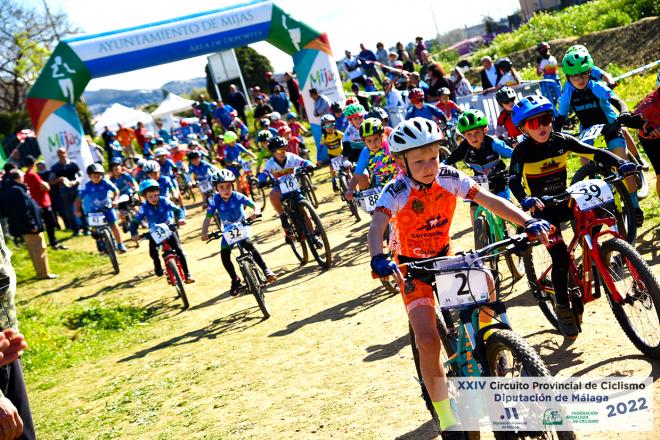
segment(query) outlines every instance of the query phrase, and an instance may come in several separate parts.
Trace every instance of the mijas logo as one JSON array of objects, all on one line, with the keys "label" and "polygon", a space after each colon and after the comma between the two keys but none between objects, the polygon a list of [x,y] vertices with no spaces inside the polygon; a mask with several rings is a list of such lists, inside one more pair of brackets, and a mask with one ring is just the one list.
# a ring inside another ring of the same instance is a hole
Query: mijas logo
[{"label": "mijas logo", "polygon": [[52,151],[60,148],[64,148],[68,150],[72,146],[80,144],[80,136],[78,133],[64,130],[64,131],[57,132],[47,138],[48,142],[48,147],[50,151]]},{"label": "mijas logo", "polygon": [[335,77],[332,71],[326,68],[322,68],[311,73],[309,77],[311,81],[312,87],[321,89],[326,87],[335,81]]}]

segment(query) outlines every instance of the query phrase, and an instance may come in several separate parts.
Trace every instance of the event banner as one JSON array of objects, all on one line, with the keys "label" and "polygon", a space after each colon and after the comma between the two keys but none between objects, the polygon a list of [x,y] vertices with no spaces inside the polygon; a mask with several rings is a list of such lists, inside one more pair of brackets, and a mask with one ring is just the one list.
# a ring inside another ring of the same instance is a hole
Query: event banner
[{"label": "event banner", "polygon": [[452,403],[458,415],[462,430],[475,431],[482,429],[497,431],[615,431],[653,431],[654,384],[652,377],[614,377],[582,376],[578,377],[533,377],[511,378],[476,377],[448,378]]}]

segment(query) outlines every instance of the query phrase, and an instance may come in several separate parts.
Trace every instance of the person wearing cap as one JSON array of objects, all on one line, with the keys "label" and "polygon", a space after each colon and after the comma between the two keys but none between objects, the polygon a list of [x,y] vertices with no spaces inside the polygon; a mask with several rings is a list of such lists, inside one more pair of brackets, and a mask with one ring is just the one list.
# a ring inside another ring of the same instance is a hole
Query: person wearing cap
[{"label": "person wearing cap", "polygon": [[481,81],[483,90],[486,90],[495,87],[499,81],[500,77],[499,73],[495,67],[490,56],[484,56],[481,60],[482,65],[483,69],[480,73]]}]

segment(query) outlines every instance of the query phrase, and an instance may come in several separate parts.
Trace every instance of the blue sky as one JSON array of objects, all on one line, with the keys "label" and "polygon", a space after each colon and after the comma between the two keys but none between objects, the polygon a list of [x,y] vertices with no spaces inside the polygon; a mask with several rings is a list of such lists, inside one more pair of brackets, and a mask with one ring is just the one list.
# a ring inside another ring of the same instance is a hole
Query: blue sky
[{"label": "blue sky", "polygon": [[[434,15],[440,33],[465,25],[477,24],[487,15],[497,18],[509,15],[519,8],[519,0],[462,0],[458,2],[419,0],[404,0],[400,2],[365,0],[334,0],[330,2],[290,0],[277,0],[277,4],[288,13],[318,30],[327,32],[335,57],[342,58],[345,48],[357,52],[361,43],[374,50],[376,41],[383,41],[386,47],[392,46],[398,41],[405,43],[413,40],[417,34],[429,39],[436,35],[436,29],[433,19]],[[86,0],[47,0],[51,10],[61,10],[67,13],[71,21],[86,33],[98,33],[219,8],[241,2],[220,0],[116,0],[108,1]],[[88,86],[88,91],[103,88],[127,89],[157,88],[168,81],[203,76],[207,57],[199,57],[93,80]],[[277,72],[291,69],[292,61],[289,56],[264,41],[251,46],[269,58]],[[42,0],[23,0],[39,8],[43,8]],[[405,9],[396,7],[397,3],[405,5]]]}]

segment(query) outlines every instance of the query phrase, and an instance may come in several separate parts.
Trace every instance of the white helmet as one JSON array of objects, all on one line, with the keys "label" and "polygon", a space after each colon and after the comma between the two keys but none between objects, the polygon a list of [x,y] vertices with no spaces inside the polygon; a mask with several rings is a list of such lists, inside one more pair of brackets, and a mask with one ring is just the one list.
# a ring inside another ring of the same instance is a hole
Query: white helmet
[{"label": "white helmet", "polygon": [[142,170],[146,173],[159,172],[160,170],[160,165],[157,161],[153,160],[148,160],[146,164],[142,167]]},{"label": "white helmet", "polygon": [[222,169],[217,172],[212,174],[210,180],[213,185],[216,185],[220,183],[227,183],[235,181],[235,177],[234,173],[227,169]]},{"label": "white helmet", "polygon": [[271,113],[270,116],[271,121],[276,121],[281,119],[281,115],[279,112],[275,111]]},{"label": "white helmet", "polygon": [[167,156],[169,155],[169,151],[165,148],[163,147],[159,147],[154,150],[154,155],[157,156]]},{"label": "white helmet", "polygon": [[393,129],[389,136],[389,148],[392,153],[402,153],[406,151],[426,146],[432,143],[442,140],[442,135],[436,123],[428,119],[420,117],[415,117],[400,123]]}]

